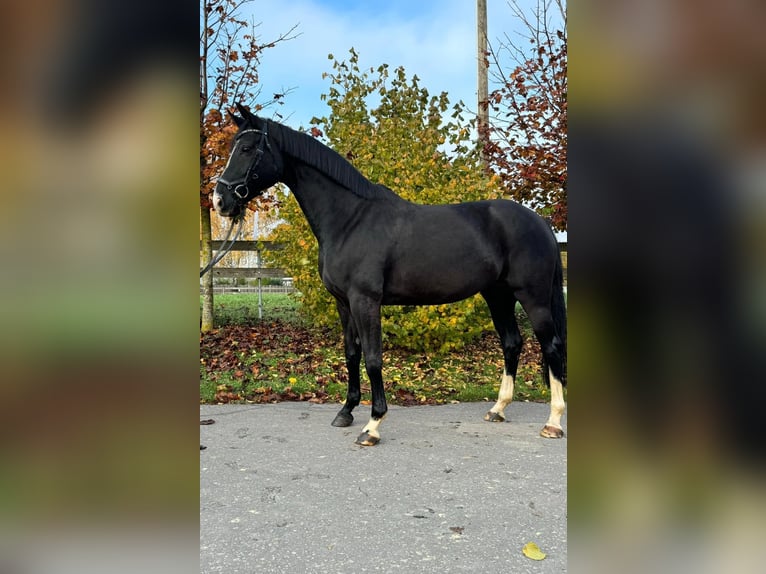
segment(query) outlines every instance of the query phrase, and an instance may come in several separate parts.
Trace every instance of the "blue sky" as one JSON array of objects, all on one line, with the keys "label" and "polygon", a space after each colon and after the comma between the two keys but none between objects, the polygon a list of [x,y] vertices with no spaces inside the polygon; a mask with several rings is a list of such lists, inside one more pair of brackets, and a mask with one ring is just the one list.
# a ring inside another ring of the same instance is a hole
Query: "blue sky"
[{"label": "blue sky", "polygon": [[[472,111],[476,109],[476,1],[469,0],[255,0],[244,13],[260,24],[259,34],[262,41],[270,41],[297,24],[300,36],[265,52],[259,71],[264,94],[277,93],[289,88],[295,88],[278,109],[285,123],[295,128],[308,127],[311,117],[325,115],[329,110],[319,96],[329,88],[329,81],[321,79],[323,72],[331,72],[331,63],[326,56],[331,53],[340,59],[347,59],[351,46],[357,50],[362,69],[386,63],[392,68],[403,65],[409,77],[416,74],[432,96],[446,90],[452,103],[462,99]],[[522,29],[505,0],[488,0],[488,37],[493,45],[506,34],[512,37]],[[536,5],[536,0],[522,0],[522,4]]]}]

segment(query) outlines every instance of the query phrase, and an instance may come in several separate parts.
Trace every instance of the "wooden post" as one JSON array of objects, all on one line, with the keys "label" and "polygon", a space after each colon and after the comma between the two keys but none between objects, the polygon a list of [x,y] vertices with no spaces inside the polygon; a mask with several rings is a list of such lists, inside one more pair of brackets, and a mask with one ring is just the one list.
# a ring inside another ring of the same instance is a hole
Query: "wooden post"
[{"label": "wooden post", "polygon": [[477,89],[477,105],[478,111],[477,119],[478,141],[481,150],[480,154],[485,167],[487,166],[487,159],[483,149],[488,133],[489,120],[488,107],[488,58],[487,53],[488,49],[487,42],[487,0],[477,0],[477,70],[478,74]]},{"label": "wooden post", "polygon": [[[262,283],[262,279],[260,275],[257,279],[258,305],[258,314],[259,320],[263,320],[263,302]],[[262,265],[261,256],[261,251],[257,249],[256,254],[256,267],[260,269]]]}]

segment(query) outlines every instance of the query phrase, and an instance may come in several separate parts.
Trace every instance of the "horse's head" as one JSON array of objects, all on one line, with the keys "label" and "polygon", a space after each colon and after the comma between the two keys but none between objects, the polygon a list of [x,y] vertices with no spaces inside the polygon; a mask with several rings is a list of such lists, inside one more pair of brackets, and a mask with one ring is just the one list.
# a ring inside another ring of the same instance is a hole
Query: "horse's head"
[{"label": "horse's head", "polygon": [[282,174],[283,164],[281,153],[270,138],[268,121],[255,116],[242,106],[236,105],[243,117],[232,116],[239,129],[234,139],[232,150],[227,165],[218,181],[213,194],[213,206],[219,215],[235,218],[241,215],[246,204],[251,200],[279,181]]}]

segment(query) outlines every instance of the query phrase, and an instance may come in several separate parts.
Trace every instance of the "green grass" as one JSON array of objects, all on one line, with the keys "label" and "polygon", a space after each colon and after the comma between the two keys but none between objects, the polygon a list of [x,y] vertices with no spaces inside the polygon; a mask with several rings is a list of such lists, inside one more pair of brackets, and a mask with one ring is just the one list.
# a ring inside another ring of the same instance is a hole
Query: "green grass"
[{"label": "green grass", "polygon": [[[258,293],[231,293],[229,294],[215,294],[214,299],[214,314],[216,327],[230,325],[247,325],[259,320],[258,309]],[[275,293],[264,293],[262,297],[263,305],[263,318],[267,320],[299,321],[298,312],[299,303],[291,295]],[[200,295],[200,313],[202,308],[202,299]]]},{"label": "green grass", "polygon": [[[228,402],[270,402],[274,400],[296,400],[302,394],[304,399],[314,394],[324,401],[341,401],[346,395],[347,377],[340,333],[313,330],[302,324],[298,315],[298,303],[287,295],[264,294],[264,318],[270,322],[269,330],[252,334],[259,327],[257,294],[216,295],[216,340],[201,346],[200,399],[203,403],[221,402],[221,393],[234,397]],[[384,377],[387,400],[394,404],[405,404],[492,401],[496,399],[503,370],[502,354],[495,334],[491,333],[459,350],[444,354],[418,353],[396,348],[384,349]],[[517,374],[514,400],[549,401],[549,393],[543,382],[538,354],[529,347],[525,347]],[[525,340],[534,339],[526,316],[520,313],[519,322]],[[370,401],[369,383],[363,371],[362,380],[363,401]]]},{"label": "green grass", "polygon": [[320,390],[331,400],[340,400],[345,394],[347,385],[343,369],[345,362],[342,350],[332,345],[327,347],[317,347],[310,357],[299,355],[289,350],[268,349],[245,352],[241,354],[239,363],[236,368],[222,371],[213,379],[202,364],[200,374],[201,378],[200,395],[201,401],[207,403],[216,402],[216,393],[224,386],[240,395],[244,402],[259,402],[263,394],[278,395],[292,392],[298,395],[316,393]]}]

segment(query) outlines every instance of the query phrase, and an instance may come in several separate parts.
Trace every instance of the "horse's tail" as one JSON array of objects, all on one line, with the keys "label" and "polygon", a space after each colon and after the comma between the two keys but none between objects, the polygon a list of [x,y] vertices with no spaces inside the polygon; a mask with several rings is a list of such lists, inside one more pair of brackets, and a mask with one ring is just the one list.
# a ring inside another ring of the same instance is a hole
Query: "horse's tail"
[{"label": "horse's tail", "polygon": [[562,385],[566,386],[567,378],[567,318],[566,303],[564,294],[563,277],[563,267],[560,253],[557,253],[553,279],[553,286],[551,300],[551,312],[555,330],[557,336],[561,342],[561,365],[562,369],[561,378]]}]

